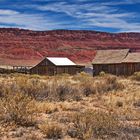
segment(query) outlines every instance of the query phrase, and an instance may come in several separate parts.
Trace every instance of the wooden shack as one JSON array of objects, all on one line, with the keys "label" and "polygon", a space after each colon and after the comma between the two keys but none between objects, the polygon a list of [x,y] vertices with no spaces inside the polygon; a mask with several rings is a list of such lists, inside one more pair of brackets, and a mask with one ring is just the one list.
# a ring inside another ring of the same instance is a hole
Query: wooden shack
[{"label": "wooden shack", "polygon": [[73,75],[80,72],[84,69],[84,66],[77,65],[69,59],[64,57],[47,57],[44,59],[39,63],[35,66],[30,69],[30,73],[33,74],[48,75],[52,76],[53,75],[61,74],[66,73],[72,75]]},{"label": "wooden shack", "polygon": [[106,73],[110,73],[116,75],[120,75],[124,74],[124,67],[125,69],[124,63],[121,62],[125,59],[129,52],[129,49],[118,49],[116,50],[98,50],[94,59],[93,60],[92,64],[93,66],[93,75],[97,75],[101,72],[104,71]]},{"label": "wooden shack", "polygon": [[124,73],[122,74],[127,75],[131,75],[135,73],[135,72],[139,72],[140,70],[140,53],[139,52],[137,53],[129,53],[126,58],[122,61],[123,67],[123,71]]}]

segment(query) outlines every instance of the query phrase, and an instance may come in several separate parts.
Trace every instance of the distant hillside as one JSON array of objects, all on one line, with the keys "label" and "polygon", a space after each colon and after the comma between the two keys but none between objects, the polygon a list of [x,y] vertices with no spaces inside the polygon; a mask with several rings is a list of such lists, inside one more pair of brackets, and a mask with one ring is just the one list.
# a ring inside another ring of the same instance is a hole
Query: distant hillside
[{"label": "distant hillside", "polygon": [[140,33],[121,33],[115,34],[102,32],[90,31],[83,31],[65,30],[43,31],[36,31],[26,30],[14,28],[0,28],[0,49],[1,47],[0,56],[0,64],[3,65],[33,65],[46,56],[65,56],[71,59],[76,62],[81,63],[87,63],[91,61],[94,57],[95,55],[96,49],[108,49],[127,48],[131,48],[133,52],[134,51],[140,51]]}]

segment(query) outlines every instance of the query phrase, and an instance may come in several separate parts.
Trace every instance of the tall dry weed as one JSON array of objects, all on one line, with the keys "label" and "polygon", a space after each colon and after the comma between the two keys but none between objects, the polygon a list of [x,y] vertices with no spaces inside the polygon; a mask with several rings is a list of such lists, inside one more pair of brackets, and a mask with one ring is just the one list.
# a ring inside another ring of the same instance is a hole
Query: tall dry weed
[{"label": "tall dry weed", "polygon": [[36,108],[35,101],[28,96],[21,93],[9,93],[7,94],[3,97],[0,99],[0,120],[6,122],[13,122],[19,125],[26,126],[30,126],[35,124],[34,118],[36,114]]},{"label": "tall dry weed", "polygon": [[73,116],[74,118],[73,117],[74,128],[72,129],[75,129],[77,133],[77,138],[85,140],[86,139],[92,139],[96,137],[97,138],[103,138],[103,136],[108,135],[110,135],[116,131],[117,131],[119,124],[119,122],[116,116],[110,113],[106,113],[101,111],[89,111],[91,110],[82,113],[79,113]]}]

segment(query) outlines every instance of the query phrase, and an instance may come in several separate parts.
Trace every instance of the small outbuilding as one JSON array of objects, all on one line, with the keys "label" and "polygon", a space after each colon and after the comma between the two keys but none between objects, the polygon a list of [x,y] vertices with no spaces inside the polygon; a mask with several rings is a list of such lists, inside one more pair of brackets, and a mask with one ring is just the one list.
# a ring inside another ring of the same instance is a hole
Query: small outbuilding
[{"label": "small outbuilding", "polygon": [[97,75],[101,72],[103,71],[107,73],[116,74],[114,75],[119,75],[123,74],[123,66],[122,62],[127,55],[128,55],[129,51],[129,49],[119,49],[117,50],[98,50],[94,59],[93,60],[92,64],[93,66],[93,75]]},{"label": "small outbuilding", "polygon": [[82,71],[83,71],[84,67],[85,66],[81,66],[76,64],[69,59],[64,57],[47,57],[44,59],[39,63],[35,66],[30,69],[30,73],[33,74],[48,75],[52,76],[53,75],[61,74],[66,73],[72,75],[73,75]]}]

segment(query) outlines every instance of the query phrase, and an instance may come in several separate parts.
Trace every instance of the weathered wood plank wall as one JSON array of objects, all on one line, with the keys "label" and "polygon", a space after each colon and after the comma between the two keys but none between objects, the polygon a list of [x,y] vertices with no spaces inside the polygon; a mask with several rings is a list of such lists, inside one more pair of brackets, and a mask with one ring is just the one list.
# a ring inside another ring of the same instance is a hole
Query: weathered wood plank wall
[{"label": "weathered wood plank wall", "polygon": [[97,75],[101,72],[104,71],[106,73],[110,73],[116,75],[124,75],[128,76],[126,75],[131,75],[135,73],[136,72],[140,71],[140,63],[121,63],[119,64],[93,64],[93,75]]}]

